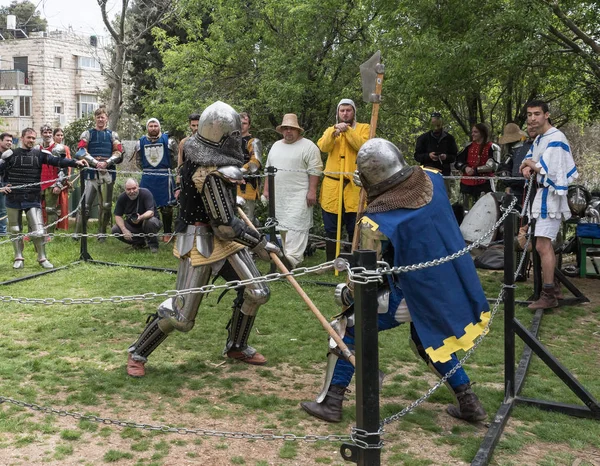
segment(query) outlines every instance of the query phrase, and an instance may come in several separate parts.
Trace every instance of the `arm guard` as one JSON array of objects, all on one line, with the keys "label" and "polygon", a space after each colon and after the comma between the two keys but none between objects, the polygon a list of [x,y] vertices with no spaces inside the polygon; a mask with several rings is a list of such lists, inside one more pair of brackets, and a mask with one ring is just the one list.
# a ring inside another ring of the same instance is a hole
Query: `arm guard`
[{"label": "arm guard", "polygon": [[235,241],[249,247],[254,248],[261,245],[261,241],[267,244],[262,235],[254,230],[246,226],[243,221],[235,216],[235,204],[230,184],[225,181],[222,177],[216,174],[207,175],[203,188],[202,201],[210,219],[215,235],[222,239]]},{"label": "arm guard", "polygon": [[96,167],[98,163],[98,161],[93,157],[89,154],[85,148],[80,148],[75,154],[75,158],[79,160],[84,159],[82,160],[86,160],[91,167]]},{"label": "arm guard", "polygon": [[108,167],[121,163],[123,159],[123,155],[124,151],[116,131],[112,131],[112,147],[113,151],[111,156],[106,161]]}]

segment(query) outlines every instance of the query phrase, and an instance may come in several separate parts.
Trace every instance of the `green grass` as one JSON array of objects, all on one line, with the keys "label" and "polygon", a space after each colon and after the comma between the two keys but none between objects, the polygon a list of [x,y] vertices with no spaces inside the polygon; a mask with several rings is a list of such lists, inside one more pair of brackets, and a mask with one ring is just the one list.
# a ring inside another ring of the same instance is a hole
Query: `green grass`
[{"label": "green grass", "polygon": [[[320,389],[326,344],[325,332],[287,282],[271,283],[271,301],[260,308],[250,342],[270,360],[266,367],[251,367],[221,358],[234,292],[230,292],[218,303],[218,293],[206,295],[191,333],[170,335],[149,360],[145,379],[132,379],[125,376],[126,349],[140,334],[148,314],[154,313],[162,299],[88,305],[39,305],[4,301],[0,349],[0,395],[62,410],[153,425],[171,425],[208,430],[308,434],[347,434],[355,421],[353,392],[344,407],[344,421],[338,425],[321,424],[298,408],[298,401],[312,399]],[[123,464],[163,464],[173,457],[201,458],[204,451],[220,452],[233,464],[270,464],[259,453],[267,448],[279,464],[294,464],[311,451],[316,464],[342,464],[337,444],[328,443],[252,442],[258,456],[247,458],[230,449],[230,444],[247,440],[207,439],[97,423],[90,420],[43,414],[3,402],[0,408],[0,448],[21,451],[37,446],[55,460],[79,458],[86,462],[85,447],[90,444],[103,451],[99,462]],[[451,464],[457,460],[471,462],[485,429],[449,420],[443,408],[454,400],[444,386],[416,410],[399,421],[386,426],[386,445],[383,452],[386,464]],[[79,263],[52,274],[0,287],[1,296],[44,298],[125,296],[175,289],[175,274]],[[519,464],[519,455],[532,445],[559,445],[563,454],[548,452],[542,464],[564,464],[579,451],[600,450],[600,423],[517,406],[511,415],[517,425],[501,439],[494,458],[496,464]],[[594,357],[600,350],[598,327],[600,308],[596,303],[587,306],[563,308],[545,315],[539,337],[593,394],[600,395],[600,374]],[[387,373],[382,393],[381,417],[393,415],[424,393],[437,379],[416,358],[408,346],[408,329],[404,326],[380,334],[380,368]],[[501,311],[490,333],[467,363],[467,370],[491,419],[503,398],[503,328]],[[177,268],[177,261],[163,244],[158,255],[132,250],[113,239],[102,245],[91,239],[90,253],[94,259],[130,264]],[[522,395],[576,404],[576,397],[535,357]],[[314,285],[311,281],[343,282],[344,274],[300,277],[301,284],[328,320],[340,310],[333,304],[333,288]],[[27,244],[25,270],[12,270],[12,247],[0,244],[0,281],[39,272],[32,246]],[[58,267],[78,260],[78,244],[67,238],[56,238],[48,246],[49,259]],[[394,450],[395,445],[404,445],[406,434],[446,453],[439,460],[418,451]],[[502,272],[479,272],[488,297],[498,293]],[[530,312],[519,306],[515,312],[526,326],[532,320]],[[530,287],[519,285],[516,296],[524,299],[532,292]],[[323,261],[323,252],[308,260],[309,266]],[[258,264],[263,273],[268,272],[268,263]],[[49,438],[55,439],[53,448],[46,446]],[[524,345],[518,343],[517,356]]]}]

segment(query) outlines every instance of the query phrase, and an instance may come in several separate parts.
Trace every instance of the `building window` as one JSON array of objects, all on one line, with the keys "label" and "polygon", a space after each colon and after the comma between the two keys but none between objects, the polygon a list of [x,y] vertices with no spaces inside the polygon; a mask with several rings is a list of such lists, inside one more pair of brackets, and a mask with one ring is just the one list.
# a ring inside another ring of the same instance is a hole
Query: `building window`
[{"label": "building window", "polygon": [[31,111],[31,97],[27,96],[22,96],[20,97],[19,98],[19,116],[22,117],[30,117],[32,112]]},{"label": "building window", "polygon": [[77,115],[79,119],[85,116],[94,112],[98,107],[98,99],[96,95],[78,94],[77,109]]},{"label": "building window", "polygon": [[55,57],[54,60],[54,68],[61,69],[62,67],[62,58],[60,57]]},{"label": "building window", "polygon": [[62,102],[56,102],[54,105],[54,113],[58,115],[63,114],[64,112],[64,107]]},{"label": "building window", "polygon": [[101,66],[100,64],[95,58],[91,57],[79,56],[78,59],[78,68],[80,69],[84,69],[101,70]]}]

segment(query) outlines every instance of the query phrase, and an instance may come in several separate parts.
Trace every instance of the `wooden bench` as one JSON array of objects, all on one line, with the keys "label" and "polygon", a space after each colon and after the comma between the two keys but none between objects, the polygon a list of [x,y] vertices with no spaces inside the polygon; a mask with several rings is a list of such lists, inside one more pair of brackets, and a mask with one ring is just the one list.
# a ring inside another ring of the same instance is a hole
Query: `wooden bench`
[{"label": "wooden bench", "polygon": [[[600,248],[600,238],[595,238],[579,237],[580,259],[580,277],[584,278],[588,275],[586,270],[587,266],[587,248]],[[591,257],[592,263],[595,269],[596,274],[589,274],[595,276],[600,276],[600,271],[596,265],[594,257]]]}]

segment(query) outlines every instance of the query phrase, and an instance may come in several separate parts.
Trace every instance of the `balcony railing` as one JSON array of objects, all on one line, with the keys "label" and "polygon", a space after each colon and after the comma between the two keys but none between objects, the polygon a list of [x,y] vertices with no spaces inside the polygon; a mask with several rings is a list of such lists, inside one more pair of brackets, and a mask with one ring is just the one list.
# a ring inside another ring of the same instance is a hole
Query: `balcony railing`
[{"label": "balcony railing", "polygon": [[23,71],[19,70],[0,70],[0,89],[15,89],[27,85],[31,85],[31,80],[30,76],[27,76]]}]

